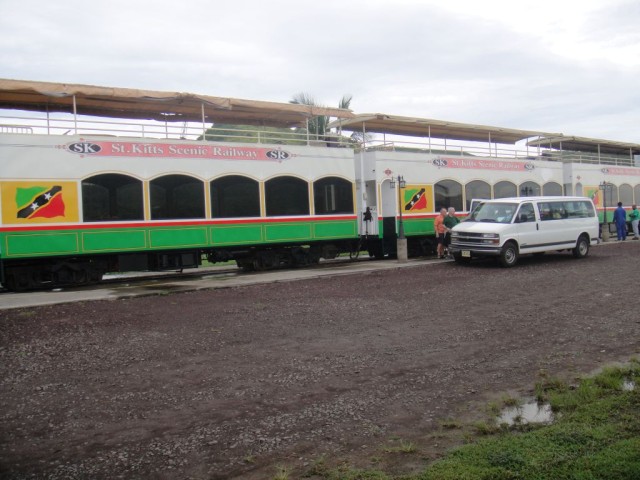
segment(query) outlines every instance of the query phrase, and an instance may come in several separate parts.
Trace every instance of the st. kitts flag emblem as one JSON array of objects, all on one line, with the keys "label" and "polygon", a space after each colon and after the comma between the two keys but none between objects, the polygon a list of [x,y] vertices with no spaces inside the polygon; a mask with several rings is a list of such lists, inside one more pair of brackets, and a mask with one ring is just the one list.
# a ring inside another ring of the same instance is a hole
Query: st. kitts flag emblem
[{"label": "st. kitts flag emblem", "polygon": [[62,187],[58,185],[52,186],[36,186],[16,189],[16,198],[17,218],[22,219],[65,217],[65,206],[62,193]]},{"label": "st. kitts flag emblem", "polygon": [[423,188],[418,189],[406,189],[404,193],[404,210],[409,211],[424,210],[427,206],[426,190],[427,189]]}]

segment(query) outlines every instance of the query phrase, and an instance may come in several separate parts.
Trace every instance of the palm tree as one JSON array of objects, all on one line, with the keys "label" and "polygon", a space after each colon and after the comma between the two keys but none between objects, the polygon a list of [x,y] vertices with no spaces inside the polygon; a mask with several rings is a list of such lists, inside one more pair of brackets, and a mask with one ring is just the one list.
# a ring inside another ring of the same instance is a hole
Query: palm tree
[{"label": "palm tree", "polygon": [[[317,116],[308,120],[308,133],[314,135],[318,138],[324,138],[327,134],[330,117],[326,116]],[[289,103],[296,104],[318,106],[315,100],[309,95],[303,92],[301,92],[293,96]],[[347,94],[342,97],[339,103],[338,108],[348,109],[353,98],[353,95]],[[302,129],[303,132],[306,129]]]}]

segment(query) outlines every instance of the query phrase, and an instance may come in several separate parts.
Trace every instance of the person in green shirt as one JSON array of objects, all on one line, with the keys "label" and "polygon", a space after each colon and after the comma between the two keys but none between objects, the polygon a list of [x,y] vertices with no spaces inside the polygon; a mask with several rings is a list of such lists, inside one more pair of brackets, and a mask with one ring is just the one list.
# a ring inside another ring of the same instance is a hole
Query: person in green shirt
[{"label": "person in green shirt", "polygon": [[637,205],[634,204],[631,211],[628,216],[631,222],[633,230],[634,235],[633,240],[637,240],[640,239],[639,231],[640,213],[637,208]]},{"label": "person in green shirt", "polygon": [[461,221],[455,216],[455,207],[449,207],[447,214],[443,222],[446,229],[445,234],[444,245],[446,252],[446,258],[452,258],[448,251],[448,247],[450,243],[451,239],[451,229]]}]

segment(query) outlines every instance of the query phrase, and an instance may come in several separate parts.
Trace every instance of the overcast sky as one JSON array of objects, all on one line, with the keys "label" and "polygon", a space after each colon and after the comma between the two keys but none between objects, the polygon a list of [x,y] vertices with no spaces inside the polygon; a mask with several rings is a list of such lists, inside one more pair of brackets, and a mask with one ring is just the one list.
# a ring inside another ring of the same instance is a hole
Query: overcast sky
[{"label": "overcast sky", "polygon": [[305,92],[324,105],[336,106],[344,94],[354,95],[351,107],[356,113],[383,113],[551,132],[640,143],[640,1],[636,0],[353,0],[310,2],[302,0],[182,0],[176,3],[160,0],[0,0],[0,77],[5,78],[185,92],[262,100],[288,102],[295,93]]}]

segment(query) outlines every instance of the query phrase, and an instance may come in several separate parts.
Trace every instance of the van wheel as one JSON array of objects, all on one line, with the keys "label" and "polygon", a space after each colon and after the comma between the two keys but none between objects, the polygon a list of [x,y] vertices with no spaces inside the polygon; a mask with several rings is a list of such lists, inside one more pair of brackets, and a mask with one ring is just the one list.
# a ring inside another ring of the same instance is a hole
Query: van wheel
[{"label": "van wheel", "polygon": [[501,266],[507,268],[515,266],[518,260],[518,250],[516,244],[513,242],[507,242],[503,247],[500,254],[499,260]]},{"label": "van wheel", "polygon": [[583,234],[578,238],[576,246],[572,251],[574,258],[583,258],[587,256],[589,251],[590,244],[586,235]]}]

